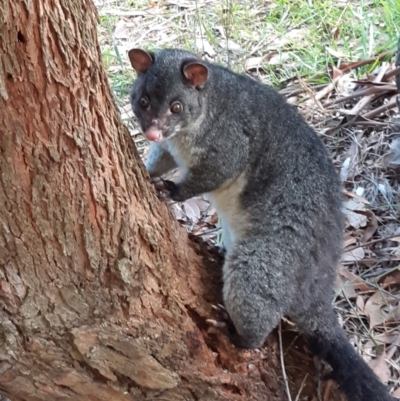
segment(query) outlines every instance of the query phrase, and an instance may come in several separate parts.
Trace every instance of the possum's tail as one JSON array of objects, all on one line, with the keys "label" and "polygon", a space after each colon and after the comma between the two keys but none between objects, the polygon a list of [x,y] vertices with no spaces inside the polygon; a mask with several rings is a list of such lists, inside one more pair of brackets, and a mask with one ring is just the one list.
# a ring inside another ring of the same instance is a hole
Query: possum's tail
[{"label": "possum's tail", "polygon": [[313,354],[329,364],[332,368],[332,372],[329,377],[338,383],[340,389],[345,395],[349,401],[393,401],[396,399],[389,395],[386,387],[357,353],[346,337],[335,317],[329,320],[329,325],[327,321],[315,329],[315,320],[313,329],[311,329],[309,320],[306,325],[303,320],[302,328],[305,329],[309,337],[310,348]]}]

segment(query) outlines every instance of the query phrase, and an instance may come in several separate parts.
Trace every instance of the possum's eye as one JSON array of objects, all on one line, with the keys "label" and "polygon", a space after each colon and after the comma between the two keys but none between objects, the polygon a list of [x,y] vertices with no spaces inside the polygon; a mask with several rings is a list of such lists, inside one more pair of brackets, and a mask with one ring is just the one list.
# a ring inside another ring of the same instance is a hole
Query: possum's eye
[{"label": "possum's eye", "polygon": [[147,109],[149,107],[150,103],[148,98],[144,96],[140,98],[139,103],[140,108],[145,109]]},{"label": "possum's eye", "polygon": [[177,114],[181,113],[183,108],[181,103],[177,101],[175,102],[173,102],[170,108],[170,111],[175,114]]}]

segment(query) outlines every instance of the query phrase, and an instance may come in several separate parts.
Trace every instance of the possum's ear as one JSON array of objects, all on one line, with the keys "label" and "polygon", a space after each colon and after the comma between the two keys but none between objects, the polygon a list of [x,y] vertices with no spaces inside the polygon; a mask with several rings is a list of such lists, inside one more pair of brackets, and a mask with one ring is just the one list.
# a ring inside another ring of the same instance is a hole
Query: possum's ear
[{"label": "possum's ear", "polygon": [[189,83],[195,87],[198,87],[202,85],[207,81],[208,77],[208,70],[207,66],[200,62],[190,62],[184,65],[182,70],[185,77],[189,82]]},{"label": "possum's ear", "polygon": [[152,54],[140,49],[131,49],[128,53],[129,58],[132,66],[137,73],[141,74],[148,70],[153,63],[153,58]]}]

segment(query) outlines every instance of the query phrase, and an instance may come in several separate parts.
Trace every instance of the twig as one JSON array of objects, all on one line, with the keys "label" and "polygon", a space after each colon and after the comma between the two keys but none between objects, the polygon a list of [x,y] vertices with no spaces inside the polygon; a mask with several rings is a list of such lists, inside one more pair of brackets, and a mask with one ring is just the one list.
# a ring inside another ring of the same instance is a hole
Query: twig
[{"label": "twig", "polygon": [[398,348],[400,344],[400,332],[396,337],[394,341],[391,345],[387,352],[386,353],[387,359],[392,359],[393,356],[395,352]]},{"label": "twig", "polygon": [[386,72],[383,78],[383,81],[386,81],[393,76],[399,74],[400,72],[400,67],[396,67],[396,68],[389,70],[391,71]]},{"label": "twig", "polygon": [[317,101],[321,100],[324,97],[334,90],[336,84],[342,76],[343,75],[340,75],[334,79],[327,85],[313,96],[312,98],[307,100],[304,104],[308,106],[310,106]]},{"label": "twig", "polygon": [[295,401],[298,401],[300,397],[302,391],[305,385],[306,380],[308,376],[308,373],[307,373],[304,378],[302,382],[299,390],[297,395],[295,399]]},{"label": "twig", "polygon": [[314,361],[317,367],[318,372],[317,391],[317,399],[318,401],[322,401],[322,390],[321,379],[322,369],[322,365],[321,361],[319,361],[317,357],[314,357]]},{"label": "twig", "polygon": [[333,135],[333,134],[341,129],[350,127],[351,126],[356,126],[379,127],[397,127],[399,124],[395,122],[385,121],[387,122],[380,122],[372,120],[357,120],[357,118],[363,118],[363,116],[359,115],[355,115],[357,116],[345,116],[350,118],[352,118],[351,119],[344,123],[339,123],[338,125],[328,129],[325,132],[325,136]]},{"label": "twig", "polygon": [[333,380],[329,380],[327,383],[325,390],[324,395],[323,401],[329,401],[329,397],[333,382],[331,381]]},{"label": "twig", "polygon": [[352,63],[345,64],[339,67],[338,67],[341,71],[346,72],[348,72],[352,70],[372,63],[383,59],[387,56],[393,53],[393,51],[389,50],[391,51],[386,51],[378,55],[378,56]]},{"label": "twig", "polygon": [[[359,101],[347,114],[350,115],[358,115],[364,107],[370,103],[373,99],[375,95],[371,93],[371,95],[366,96]],[[386,63],[384,64],[383,64],[378,74],[374,80],[373,82],[381,82],[382,78],[386,72],[388,68],[388,64]]]},{"label": "twig", "polygon": [[213,228],[206,230],[205,231],[194,234],[195,236],[202,237],[202,236],[210,234],[220,230],[220,227],[215,227],[217,228]]},{"label": "twig", "polygon": [[[400,67],[400,39],[399,37],[397,48],[397,54],[395,64],[396,67]],[[400,74],[397,74],[396,77],[396,83],[399,93],[400,91]]]},{"label": "twig", "polygon": [[300,333],[298,333],[294,338],[287,348],[284,354],[284,356],[289,352],[294,344],[300,336]]},{"label": "twig", "polygon": [[368,334],[368,338],[371,340],[375,347],[379,346],[378,345],[374,338],[372,336],[370,332],[361,318],[358,312],[354,306],[352,302],[351,303],[348,297],[344,291],[341,292],[348,303],[348,304],[352,310],[355,314],[359,321],[360,321],[361,325]]},{"label": "twig", "polygon": [[282,340],[282,333],[281,324],[280,322],[278,331],[279,337],[280,357],[281,364],[283,377],[285,383],[286,391],[288,398],[289,401],[293,401],[292,400],[289,387],[288,379],[286,373],[284,361],[283,347]]},{"label": "twig", "polygon": [[396,89],[395,85],[386,84],[383,86],[370,86],[366,88],[353,93],[353,94],[340,98],[336,99],[331,102],[327,104],[327,106],[331,106],[335,104],[340,103],[357,98],[357,97],[368,96],[372,95],[385,94],[386,92],[395,91]]},{"label": "twig", "polygon": [[[285,96],[294,96],[302,93],[305,91],[304,87],[300,87],[299,84],[294,84],[291,86],[287,86],[278,91],[281,94]],[[311,89],[315,91],[315,90],[324,88],[329,84],[325,83],[323,84],[313,85]],[[299,77],[294,77],[294,79],[303,79],[302,75]]]},{"label": "twig", "polygon": [[378,243],[389,239],[393,238],[400,235],[398,234],[392,234],[392,235],[369,241],[363,244],[357,245],[355,245],[349,248],[345,249],[346,253],[347,252],[351,251],[360,247],[364,247]]},{"label": "twig", "polygon": [[376,277],[376,281],[377,281],[381,278],[397,270],[400,270],[400,265],[399,265],[397,266],[396,266],[384,272],[377,276]]},{"label": "twig", "polygon": [[348,123],[350,124],[344,124],[336,129],[339,129],[353,125],[356,126],[378,127],[387,127],[385,128],[394,127],[398,127],[399,124],[395,122],[389,122],[391,121],[384,122],[380,122],[371,120],[361,121],[353,121],[353,120]]},{"label": "twig", "polygon": [[392,98],[389,102],[363,115],[364,118],[370,119],[383,112],[385,112],[397,107],[397,103],[396,98]]}]

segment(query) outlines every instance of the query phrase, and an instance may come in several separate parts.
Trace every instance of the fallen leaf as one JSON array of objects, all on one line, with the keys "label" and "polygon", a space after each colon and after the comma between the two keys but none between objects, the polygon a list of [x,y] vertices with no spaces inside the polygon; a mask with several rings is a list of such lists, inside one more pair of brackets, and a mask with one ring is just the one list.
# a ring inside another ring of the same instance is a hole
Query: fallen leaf
[{"label": "fallen leaf", "polygon": [[338,275],[336,280],[335,287],[334,289],[336,294],[338,294],[343,291],[343,292],[347,298],[351,299],[356,298],[357,294],[354,288],[351,283],[345,278],[339,275]]},{"label": "fallen leaf", "polygon": [[393,321],[398,321],[400,317],[400,311],[398,305],[392,305],[393,301],[393,298],[386,297],[384,294],[377,290],[367,301],[365,305],[364,312],[369,318],[370,327],[371,329],[386,322]]},{"label": "fallen leaf", "polygon": [[344,58],[348,56],[344,53],[337,50],[331,48],[327,46],[326,49],[329,54],[335,57],[340,58]]},{"label": "fallen leaf", "polygon": [[346,181],[348,177],[350,164],[351,160],[351,158],[349,157],[347,157],[342,164],[342,166],[340,172],[340,177],[342,181]]},{"label": "fallen leaf", "polygon": [[390,368],[389,368],[388,364],[385,359],[387,353],[383,353],[381,356],[373,360],[369,363],[370,366],[378,377],[380,378],[382,382],[387,383],[389,380],[391,376]]},{"label": "fallen leaf", "polygon": [[344,262],[353,262],[361,260],[365,257],[365,253],[363,248],[361,246],[350,251],[344,252],[341,259],[343,263]]},{"label": "fallen leaf", "polygon": [[248,71],[255,70],[259,69],[264,59],[264,57],[252,57],[248,59],[247,59],[245,63],[245,70]]},{"label": "fallen leaf", "polygon": [[125,21],[123,20],[119,20],[121,21],[118,21],[115,27],[114,33],[114,37],[118,39],[127,39],[128,37],[127,26]]},{"label": "fallen leaf", "polygon": [[345,213],[349,225],[356,229],[366,226],[368,221],[366,216],[363,216],[362,214],[354,212],[350,210],[346,210]]},{"label": "fallen leaf", "polygon": [[396,398],[400,398],[400,387],[398,387],[391,395]]},{"label": "fallen leaf", "polygon": [[343,242],[343,248],[345,249],[349,246],[357,243],[357,242],[356,238],[349,233],[346,233]]},{"label": "fallen leaf", "polygon": [[389,333],[384,332],[382,333],[374,334],[373,338],[373,342],[372,339],[368,339],[366,343],[365,344],[366,348],[373,349],[375,346],[375,342],[379,345],[389,345],[393,343],[397,338],[398,334],[397,332],[393,332]]},{"label": "fallen leaf", "polygon": [[380,292],[376,291],[367,301],[365,305],[364,312],[369,318],[370,328],[372,328],[379,324],[384,323],[385,319],[381,312],[381,306],[384,301]]},{"label": "fallen leaf", "polygon": [[335,67],[336,66],[332,66],[332,76],[333,80],[334,80],[339,77],[343,76],[343,72]]},{"label": "fallen leaf", "polygon": [[395,270],[389,275],[385,277],[382,283],[382,286],[385,288],[395,285],[399,285],[400,283],[400,272],[399,270]]},{"label": "fallen leaf", "polygon": [[268,64],[271,65],[277,65],[282,64],[290,58],[290,55],[286,53],[277,53],[273,55],[268,59]]},{"label": "fallen leaf", "polygon": [[383,160],[386,166],[390,168],[398,168],[400,165],[400,137],[399,137],[395,139],[394,139],[391,144],[388,153],[385,155]]},{"label": "fallen leaf", "polygon": [[378,229],[378,222],[374,213],[370,210],[365,210],[367,211],[359,211],[358,213],[362,214],[368,217],[369,218],[367,227],[363,234],[363,236],[361,240],[361,243],[365,243],[369,241]]},{"label": "fallen leaf", "polygon": [[199,220],[201,216],[201,212],[199,207],[193,199],[189,199],[183,203],[183,207],[185,211],[188,218],[196,224]]},{"label": "fallen leaf", "polygon": [[365,188],[361,187],[357,187],[355,191],[355,194],[361,197],[362,197],[363,193],[365,192]]},{"label": "fallen leaf", "polygon": [[365,305],[364,299],[360,296],[358,296],[356,302],[357,307],[359,311],[359,312],[364,313],[364,309]]},{"label": "fallen leaf", "polygon": [[198,197],[199,198],[192,198],[190,204],[196,204],[199,208],[201,212],[206,212],[210,207],[210,203],[207,201],[203,199]]},{"label": "fallen leaf", "polygon": [[346,217],[349,223],[353,228],[357,229],[361,227],[365,227],[368,222],[367,216],[362,213],[356,213],[359,212],[365,212],[366,208],[365,204],[358,198],[354,197],[349,199],[343,203],[343,209]]},{"label": "fallen leaf", "polygon": [[366,291],[370,290],[370,287],[360,278],[353,273],[351,272],[345,267],[341,264],[340,263],[338,270],[339,274],[348,279],[352,284],[354,288],[362,291]]},{"label": "fallen leaf", "polygon": [[228,39],[228,41],[224,40],[221,40],[219,43],[220,47],[224,49],[228,48],[227,49],[233,52],[239,52],[243,51],[242,47],[238,44],[232,40]]},{"label": "fallen leaf", "polygon": [[370,205],[370,202],[368,200],[361,196],[356,193],[350,191],[344,190],[343,189],[343,193],[349,197],[350,198],[356,199],[360,201],[361,202],[366,205]]},{"label": "fallen leaf", "polygon": [[195,43],[198,50],[201,50],[208,54],[210,57],[214,57],[216,54],[216,53],[210,43],[206,38],[202,37],[197,37]]},{"label": "fallen leaf", "polygon": [[185,216],[186,217],[181,208],[177,203],[173,203],[172,206],[173,211],[177,220],[185,220]]},{"label": "fallen leaf", "polygon": [[215,208],[211,205],[208,210],[207,212],[208,216],[213,216],[217,214],[215,213],[217,213]]}]

